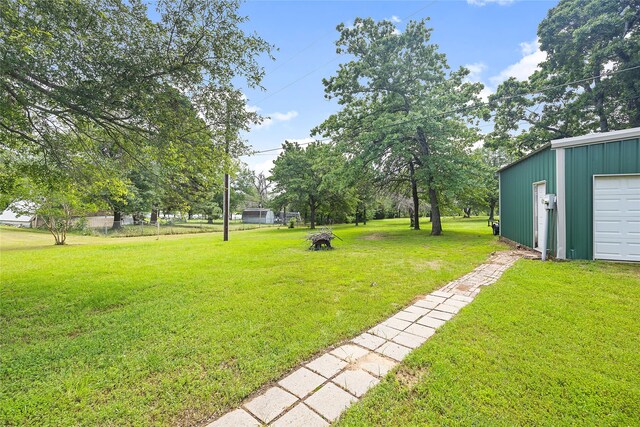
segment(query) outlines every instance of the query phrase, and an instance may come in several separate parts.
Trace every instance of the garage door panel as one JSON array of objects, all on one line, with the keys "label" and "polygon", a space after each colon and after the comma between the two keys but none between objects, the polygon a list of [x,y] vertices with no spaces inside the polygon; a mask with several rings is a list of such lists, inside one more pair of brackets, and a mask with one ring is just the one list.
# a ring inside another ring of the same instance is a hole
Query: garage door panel
[{"label": "garage door panel", "polygon": [[614,233],[621,236],[621,220],[600,220],[595,223],[595,233]]},{"label": "garage door panel", "polygon": [[612,242],[600,242],[596,244],[596,250],[599,255],[599,259],[603,259],[603,257],[608,257],[605,259],[616,259],[615,257],[619,256],[622,251],[622,245],[620,242],[616,242],[610,241]]},{"label": "garage door panel", "polygon": [[640,175],[630,175],[628,176],[596,176],[594,180],[593,203],[594,241],[593,246],[595,259],[640,261]]},{"label": "garage door panel", "polygon": [[617,198],[610,200],[599,200],[594,202],[595,210],[600,213],[604,214],[609,213],[621,213],[620,204],[621,206],[621,198]]}]

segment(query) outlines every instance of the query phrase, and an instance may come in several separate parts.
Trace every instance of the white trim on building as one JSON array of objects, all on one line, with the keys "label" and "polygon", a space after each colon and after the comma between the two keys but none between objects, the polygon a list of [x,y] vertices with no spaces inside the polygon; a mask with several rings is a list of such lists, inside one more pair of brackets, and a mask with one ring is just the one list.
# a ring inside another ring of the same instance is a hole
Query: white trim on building
[{"label": "white trim on building", "polygon": [[552,149],[559,148],[565,148],[584,145],[603,143],[613,141],[617,141],[640,138],[640,127],[639,127],[622,130],[591,134],[582,136],[560,139],[552,140],[551,145]]}]

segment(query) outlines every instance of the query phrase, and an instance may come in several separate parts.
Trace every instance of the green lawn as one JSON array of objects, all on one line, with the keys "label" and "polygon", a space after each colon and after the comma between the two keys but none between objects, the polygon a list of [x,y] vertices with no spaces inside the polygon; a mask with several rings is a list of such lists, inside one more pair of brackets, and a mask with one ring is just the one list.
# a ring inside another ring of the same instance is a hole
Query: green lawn
[{"label": "green lawn", "polygon": [[69,236],[69,247],[55,247],[47,234],[0,229],[0,425],[177,425],[192,424],[222,413],[241,402],[244,397],[318,351],[375,324],[412,300],[471,270],[500,246],[483,220],[447,220],[444,237],[430,237],[428,230],[414,232],[404,220],[370,222],[366,227],[340,226],[333,229],[341,238],[334,251],[307,252],[306,229],[264,229],[232,233],[231,242],[223,243],[220,234],[127,238],[117,239]]},{"label": "green lawn", "polygon": [[391,374],[360,403],[351,408],[341,420],[339,426],[459,425],[495,426],[537,425],[640,426],[640,266],[594,262],[546,263],[521,260],[495,284],[483,290],[475,300],[424,345],[409,356],[398,370]]}]

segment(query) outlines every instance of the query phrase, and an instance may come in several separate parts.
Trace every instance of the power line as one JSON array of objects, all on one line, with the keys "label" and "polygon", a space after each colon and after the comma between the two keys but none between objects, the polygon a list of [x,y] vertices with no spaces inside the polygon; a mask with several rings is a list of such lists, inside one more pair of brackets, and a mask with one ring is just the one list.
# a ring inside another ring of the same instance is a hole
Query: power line
[{"label": "power line", "polygon": [[[433,118],[444,117],[448,115],[476,109],[485,106],[489,106],[495,103],[521,97],[543,93],[548,91],[589,81],[598,78],[607,77],[636,69],[640,69],[640,65],[636,65],[628,68],[616,70],[610,72],[602,73],[598,75],[546,87],[536,90],[518,94],[506,96],[490,101],[480,102],[467,107],[461,107],[457,109],[446,111],[438,115],[432,116]],[[375,130],[383,129],[424,120],[428,117],[422,117],[410,119],[390,124],[377,126]],[[281,150],[283,148],[279,147],[255,152],[249,155],[260,154]],[[310,142],[298,144],[301,146],[308,145],[314,142],[322,142],[330,140],[332,138],[325,138]],[[358,131],[360,128],[356,128]]]},{"label": "power line", "polygon": [[[311,75],[335,61],[341,57],[340,53],[339,55],[317,67],[273,92],[255,102],[258,104],[280,93]],[[287,60],[265,74],[269,74],[283,66],[297,56],[308,49],[320,40],[326,37],[327,34],[334,32],[331,30],[315,40],[307,46],[293,55]],[[400,19],[403,21],[411,17],[438,2],[440,0],[433,0],[424,6],[416,10],[410,14]]]}]

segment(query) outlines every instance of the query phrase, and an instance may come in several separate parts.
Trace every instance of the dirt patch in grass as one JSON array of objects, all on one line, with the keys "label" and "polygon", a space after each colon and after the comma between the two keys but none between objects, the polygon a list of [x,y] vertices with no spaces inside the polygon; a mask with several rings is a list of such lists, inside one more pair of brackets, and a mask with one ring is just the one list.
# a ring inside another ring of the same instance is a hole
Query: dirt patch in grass
[{"label": "dirt patch in grass", "polygon": [[388,236],[384,233],[373,233],[371,234],[365,235],[362,240],[376,241],[381,240],[387,237]]},{"label": "dirt patch in grass", "polygon": [[400,385],[410,390],[411,390],[418,384],[425,373],[425,370],[420,370],[408,369],[403,366],[401,366],[395,374],[396,379]]},{"label": "dirt patch in grass", "polygon": [[429,261],[425,261],[416,263],[415,266],[416,270],[421,270],[425,269],[434,270],[438,270],[444,266],[444,262],[440,260],[433,260]]}]

